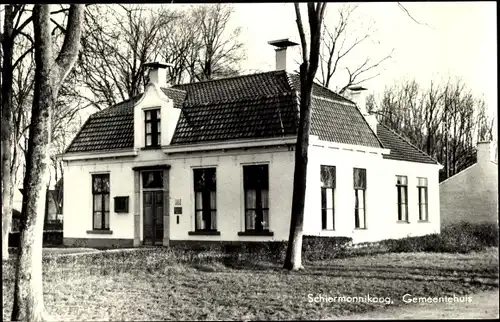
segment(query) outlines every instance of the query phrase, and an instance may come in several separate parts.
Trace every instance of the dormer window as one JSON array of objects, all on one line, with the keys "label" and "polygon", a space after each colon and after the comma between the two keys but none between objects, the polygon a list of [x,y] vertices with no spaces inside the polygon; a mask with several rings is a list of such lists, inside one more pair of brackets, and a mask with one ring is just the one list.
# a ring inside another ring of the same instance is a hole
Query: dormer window
[{"label": "dormer window", "polygon": [[150,109],[145,111],[145,147],[159,147],[161,144],[161,136],[160,109],[158,108],[156,109]]}]

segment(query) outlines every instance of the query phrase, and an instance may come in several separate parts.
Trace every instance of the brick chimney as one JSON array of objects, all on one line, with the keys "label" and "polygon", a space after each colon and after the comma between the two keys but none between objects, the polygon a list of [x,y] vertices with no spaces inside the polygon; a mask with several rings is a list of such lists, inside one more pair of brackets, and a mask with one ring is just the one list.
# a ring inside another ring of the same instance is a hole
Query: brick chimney
[{"label": "brick chimney", "polygon": [[270,41],[267,43],[275,47],[276,55],[276,70],[282,70],[287,71],[287,68],[291,67],[287,65],[287,48],[289,47],[298,45],[299,44],[291,41],[287,38],[283,39],[281,39]]},{"label": "brick chimney", "polygon": [[377,123],[376,115],[369,113],[366,107],[366,91],[367,89],[361,86],[353,86],[348,88],[347,95],[350,100],[354,102],[361,113],[373,131],[376,133],[377,129],[376,130],[378,122]]},{"label": "brick chimney", "polygon": [[166,72],[168,67],[172,67],[172,64],[161,62],[149,62],[151,63],[146,63],[145,62],[144,67],[148,69],[148,79],[146,83],[146,85],[150,83],[156,84],[157,85],[161,87],[166,87],[167,85],[167,76]]},{"label": "brick chimney", "polygon": [[493,155],[494,150],[490,141],[483,141],[477,143],[477,163],[478,165],[482,165],[486,164],[491,161],[494,160],[494,153]]}]

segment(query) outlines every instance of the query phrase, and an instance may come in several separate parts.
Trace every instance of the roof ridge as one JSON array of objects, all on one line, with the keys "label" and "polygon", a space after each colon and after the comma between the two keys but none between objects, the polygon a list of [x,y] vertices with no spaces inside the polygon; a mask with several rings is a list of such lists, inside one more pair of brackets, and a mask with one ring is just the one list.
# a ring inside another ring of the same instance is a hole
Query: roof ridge
[{"label": "roof ridge", "polygon": [[186,90],[174,88],[173,86],[169,87],[160,87],[161,90],[172,90],[182,92],[186,92]]},{"label": "roof ridge", "polygon": [[171,88],[184,86],[187,85],[203,84],[213,82],[224,80],[236,79],[239,78],[257,75],[270,74],[276,73],[275,74],[285,73],[285,71],[279,70],[272,70],[274,71],[260,72],[248,74],[245,74],[232,76],[221,78],[206,80],[187,83],[173,85]]},{"label": "roof ridge", "polygon": [[440,163],[432,157],[426,153],[409,141],[410,140],[406,138],[389,127],[382,123],[377,123],[380,125],[381,125],[390,131],[408,144],[414,148],[422,154],[438,164]]},{"label": "roof ridge", "polygon": [[[313,83],[314,84],[328,91],[333,94],[334,94],[347,101],[353,104],[355,104],[354,102],[350,100],[338,93],[327,87],[322,85],[314,80]],[[290,75],[295,75],[299,77],[299,81],[300,79],[300,74],[292,72],[286,72],[287,76]],[[316,96],[319,97],[324,97],[322,96]]]}]

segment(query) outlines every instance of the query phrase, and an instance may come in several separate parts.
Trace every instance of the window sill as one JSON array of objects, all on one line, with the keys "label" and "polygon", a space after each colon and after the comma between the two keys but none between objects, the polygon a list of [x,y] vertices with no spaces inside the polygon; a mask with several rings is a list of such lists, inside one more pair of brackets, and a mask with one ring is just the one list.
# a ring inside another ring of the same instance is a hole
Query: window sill
[{"label": "window sill", "polygon": [[113,234],[113,231],[109,230],[87,230],[86,233],[89,234]]},{"label": "window sill", "polygon": [[198,230],[200,231],[190,231],[189,230],[188,235],[215,235],[219,236],[221,235],[219,231],[212,230],[208,230],[204,231],[202,230]]},{"label": "window sill", "polygon": [[161,149],[161,145],[157,145],[159,146],[148,146],[142,147],[139,149],[144,150],[154,150]]},{"label": "window sill", "polygon": [[354,230],[357,230],[362,231],[367,230],[366,226],[365,228],[354,228]]},{"label": "window sill", "polygon": [[238,236],[274,236],[274,233],[271,231],[254,231],[248,230],[250,231],[246,231],[238,232]]},{"label": "window sill", "polygon": [[335,232],[335,229],[323,229],[320,231],[329,232]]},{"label": "window sill", "polygon": [[408,221],[402,220],[398,220],[397,223],[402,224],[410,224],[410,222]]},{"label": "window sill", "polygon": [[418,220],[418,223],[428,223],[431,221],[427,220]]}]

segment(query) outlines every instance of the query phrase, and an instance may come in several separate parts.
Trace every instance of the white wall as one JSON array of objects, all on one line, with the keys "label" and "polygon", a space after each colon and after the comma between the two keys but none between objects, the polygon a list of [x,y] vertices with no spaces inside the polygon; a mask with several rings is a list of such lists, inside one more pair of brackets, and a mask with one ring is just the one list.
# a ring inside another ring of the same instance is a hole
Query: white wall
[{"label": "white wall", "polygon": [[[63,236],[66,238],[108,238],[133,239],[134,235],[134,229],[133,212],[134,206],[133,191],[133,174],[130,161],[127,163],[108,162],[100,160],[86,162],[74,161],[64,167],[64,196],[63,211],[64,215],[63,226]],[[92,205],[92,181],[91,174],[110,173],[110,229],[113,233],[108,235],[96,234],[88,234],[87,231],[92,229],[93,222]],[[129,213],[114,213],[114,196],[129,196]]]},{"label": "white wall", "polygon": [[[439,231],[439,201],[438,178],[438,166],[424,164],[383,159],[381,154],[343,150],[311,146],[309,150],[308,180],[304,228],[304,233],[308,235],[331,236],[352,236],[354,242],[376,241],[381,239],[423,235]],[[337,179],[335,195],[335,230],[321,230],[321,222],[320,165],[331,165],[336,166],[336,175]],[[354,229],[354,206],[353,171],[354,167],[367,169],[366,210],[366,229]],[[409,223],[397,223],[397,198],[395,182],[395,175],[406,175],[408,179],[408,201]],[[429,215],[429,223],[418,222],[418,210],[417,177],[428,177]]]},{"label": "white wall", "polygon": [[[233,155],[221,155],[207,154],[201,156],[172,160],[170,172],[170,178],[172,185],[170,191],[171,199],[170,236],[172,240],[218,240],[241,241],[272,240],[287,240],[288,236],[293,182],[293,163],[294,155],[285,148],[281,148],[282,152],[250,151],[233,153]],[[245,231],[244,212],[243,166],[253,164],[269,164],[269,230],[273,232],[275,236],[238,236],[238,232]],[[221,236],[191,236],[187,233],[194,230],[195,217],[194,212],[193,169],[201,167],[215,167],[217,182],[217,230],[221,232]],[[174,203],[175,199],[181,199],[183,214],[179,216],[179,224],[177,224],[177,215],[173,214]]]},{"label": "white wall", "polygon": [[[65,166],[64,205],[64,238],[134,238],[134,184],[132,167],[162,164],[170,164],[170,240],[224,240],[239,241],[284,240],[288,239],[293,181],[293,166],[294,152],[282,147],[271,152],[272,148],[257,150],[230,152],[214,152],[201,155],[192,154],[167,156],[159,150],[142,150],[136,158],[106,159],[102,160],[72,161]],[[270,229],[275,236],[238,236],[237,232],[244,231],[243,166],[251,164],[269,164],[269,185]],[[217,167],[217,228],[220,232],[221,236],[192,236],[187,233],[194,230],[193,167]],[[114,232],[110,235],[88,234],[86,230],[92,230],[92,210],[91,173],[110,173],[110,230]],[[114,214],[113,196],[130,196],[129,214]],[[176,199],[181,199],[183,213],[179,217],[179,225],[174,210]],[[141,237],[142,241],[142,205],[141,208]]]}]

